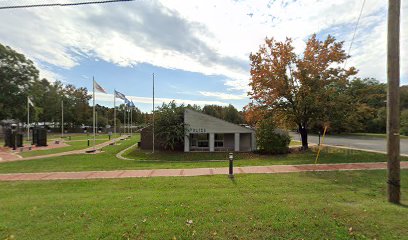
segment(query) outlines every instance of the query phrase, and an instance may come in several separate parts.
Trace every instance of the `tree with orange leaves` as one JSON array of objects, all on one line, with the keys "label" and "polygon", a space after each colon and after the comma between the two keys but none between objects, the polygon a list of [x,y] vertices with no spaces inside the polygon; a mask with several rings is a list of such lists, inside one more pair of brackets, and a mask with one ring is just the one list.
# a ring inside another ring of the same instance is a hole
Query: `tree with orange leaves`
[{"label": "tree with orange leaves", "polygon": [[[328,113],[333,110],[338,98],[346,88],[350,77],[358,73],[354,67],[345,69],[342,64],[348,57],[343,48],[343,42],[339,42],[333,37],[329,35],[325,41],[319,41],[314,33],[308,40],[303,54],[297,55],[292,44],[292,40],[288,37],[284,42],[279,42],[272,38],[265,38],[265,44],[261,45],[257,53],[250,53],[251,67],[251,78],[250,85],[252,89],[250,95],[253,102],[247,106],[246,111],[254,121],[253,116],[264,116],[268,114],[296,125],[301,136],[303,149],[308,149],[308,125],[312,120],[329,121],[328,116],[334,116]],[[255,114],[260,110],[262,114]]]}]

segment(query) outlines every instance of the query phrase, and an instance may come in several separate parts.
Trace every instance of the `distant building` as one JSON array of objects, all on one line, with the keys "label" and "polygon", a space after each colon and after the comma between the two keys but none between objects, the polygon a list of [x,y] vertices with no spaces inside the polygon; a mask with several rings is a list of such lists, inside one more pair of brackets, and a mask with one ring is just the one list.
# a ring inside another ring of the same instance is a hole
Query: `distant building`
[{"label": "distant building", "polygon": [[186,109],[184,113],[184,122],[188,129],[184,139],[184,152],[197,151],[207,151],[211,152],[220,151],[236,151],[247,152],[256,150],[256,139],[255,130],[228,122],[218,118],[198,112],[192,110]]},{"label": "distant building", "polygon": [[[226,151],[247,152],[256,150],[256,143],[255,130],[250,128],[231,123],[215,117],[188,109],[186,109],[184,113],[184,122],[186,126],[186,133],[184,139],[184,152],[191,152],[196,151],[207,152]],[[150,126],[145,128],[141,132],[141,138],[140,147],[145,150],[152,149],[152,127]],[[155,138],[155,149],[160,150],[164,150],[160,143],[161,139]],[[183,146],[176,145],[175,150],[183,151]]]}]

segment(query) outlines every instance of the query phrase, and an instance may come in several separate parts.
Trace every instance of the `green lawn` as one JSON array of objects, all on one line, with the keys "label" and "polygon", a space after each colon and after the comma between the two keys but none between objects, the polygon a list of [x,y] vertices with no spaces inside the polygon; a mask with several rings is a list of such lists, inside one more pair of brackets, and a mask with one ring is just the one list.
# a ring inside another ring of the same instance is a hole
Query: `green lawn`
[{"label": "green lawn", "polygon": [[291,140],[289,146],[301,146],[302,144],[302,142],[301,141]]},{"label": "green lawn", "polygon": [[[0,163],[0,173],[17,172],[37,172],[60,171],[80,171],[103,170],[132,169],[182,168],[213,167],[228,167],[227,153],[181,153],[157,152],[153,154],[149,151],[141,151],[137,149],[132,149],[125,155],[138,160],[122,160],[115,157],[116,153],[134,144],[140,139],[138,135],[129,140],[119,141],[120,145],[104,147],[102,154],[90,155],[84,154],[56,157],[34,160]],[[248,166],[265,165],[288,164],[310,164],[314,163],[316,155],[315,151],[311,150],[303,153],[297,153],[282,155],[260,155],[248,153],[242,153],[234,154],[235,157],[234,166]],[[325,148],[321,153],[318,163],[338,163],[386,161],[386,155],[366,152],[331,148]],[[219,161],[204,161],[210,159]],[[405,161],[408,160],[406,157],[401,159]]]},{"label": "green lawn", "polygon": [[[70,142],[65,143],[69,145],[70,146],[45,150],[40,150],[28,151],[20,153],[21,156],[26,157],[37,156],[63,152],[75,150],[85,149],[89,147],[87,143],[87,141],[74,141]],[[96,144],[99,144],[108,141],[108,139],[104,139],[106,140],[95,140]],[[93,142],[93,140],[90,141],[90,146],[92,146]]]},{"label": "green lawn", "polygon": [[[165,177],[137,179],[70,181],[0,182],[0,239],[177,239],[407,239],[408,207],[386,203],[386,171],[373,171],[313,172],[307,173],[238,175],[233,182],[225,176],[179,177]],[[408,196],[408,184],[402,184],[402,196]],[[408,171],[402,170],[402,182],[408,181]]]},{"label": "green lawn", "polygon": [[[93,137],[92,133],[88,134],[80,133],[66,133],[63,138],[66,140],[70,140],[68,139],[71,138],[71,140],[86,140],[89,136],[89,138],[93,138]],[[48,133],[47,135],[47,139],[50,140],[60,140],[61,138],[61,134],[59,133]],[[108,134],[98,134],[97,133],[96,138],[108,138]],[[24,137],[24,142],[28,144],[26,134]],[[116,135],[119,136],[119,134]],[[31,135],[30,138],[31,140]]]},{"label": "green lawn", "polygon": [[[89,139],[93,139],[93,135],[92,133],[88,134],[79,134],[75,133],[77,134],[68,134],[64,135],[64,139],[67,141],[85,140]],[[108,134],[97,134],[95,139],[99,139],[108,140],[109,136]],[[50,138],[48,139],[53,139],[58,140],[56,139],[61,139],[60,135],[53,135],[48,137]],[[118,137],[121,135],[119,134],[112,134],[111,138]]]}]

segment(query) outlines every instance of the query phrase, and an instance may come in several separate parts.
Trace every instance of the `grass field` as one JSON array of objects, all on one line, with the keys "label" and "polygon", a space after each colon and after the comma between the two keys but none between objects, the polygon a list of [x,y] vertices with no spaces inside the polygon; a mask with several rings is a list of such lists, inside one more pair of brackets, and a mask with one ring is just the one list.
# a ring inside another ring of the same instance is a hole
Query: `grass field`
[{"label": "grass field", "polygon": [[299,146],[300,145],[301,147],[302,143],[301,141],[291,140],[289,146]]},{"label": "grass field", "polygon": [[[65,134],[63,139],[66,141],[73,141],[82,140],[93,139],[93,135],[92,133],[88,134],[80,133],[74,133],[72,134]],[[48,139],[53,140],[57,140],[61,139],[61,135],[59,134],[52,134],[48,136]],[[109,136],[108,134],[96,134],[96,139],[99,139],[108,140]],[[119,134],[112,134],[111,138],[118,137],[121,135]]]},{"label": "grass field", "polygon": [[[386,203],[385,188],[386,171],[370,171],[317,172],[311,173],[238,175],[233,182],[225,176],[212,176],[183,178],[179,177],[136,179],[72,181],[0,182],[0,239],[12,238],[17,239],[257,239],[407,239],[408,207]],[[402,184],[402,196],[408,196],[408,185]],[[403,170],[402,175],[402,182],[408,181],[408,171]]]},{"label": "grass field", "polygon": [[[28,151],[20,153],[21,156],[26,157],[37,156],[50,154],[63,152],[75,150],[85,149],[89,147],[87,143],[87,141],[73,141],[71,142],[70,142],[65,143],[69,145],[69,146],[58,148],[50,149],[46,150],[42,150]],[[95,143],[98,144],[108,141],[108,139],[104,139],[106,140],[96,140]],[[90,141],[90,146],[92,146],[93,142],[94,141]]]},{"label": "grass field", "polygon": [[[137,149],[132,149],[125,155],[137,160],[122,160],[115,157],[116,153],[134,144],[139,140],[139,136],[137,135],[129,140],[119,141],[120,145],[103,147],[103,153],[94,155],[88,155],[84,154],[56,157],[34,160],[0,163],[0,173],[25,172],[71,171],[111,170],[124,169],[146,169],[169,168],[187,168],[210,167],[228,167],[227,153],[181,153],[157,152],[153,154],[149,151],[141,151]],[[311,150],[303,153],[297,153],[282,155],[261,155],[246,153],[240,153],[234,154],[235,157],[234,166],[246,166],[286,164],[310,164],[314,163],[316,155],[315,151]],[[339,163],[362,162],[371,162],[386,161],[386,155],[359,151],[329,148],[325,148],[321,153],[318,163]],[[220,161],[204,161],[210,159]],[[404,161],[408,160],[407,158],[400,158]]]}]

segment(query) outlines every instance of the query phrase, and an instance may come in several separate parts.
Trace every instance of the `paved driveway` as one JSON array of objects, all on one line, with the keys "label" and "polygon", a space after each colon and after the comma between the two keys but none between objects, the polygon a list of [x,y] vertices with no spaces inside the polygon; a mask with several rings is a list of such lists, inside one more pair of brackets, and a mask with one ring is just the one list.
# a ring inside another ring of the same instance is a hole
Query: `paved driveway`
[{"label": "paved driveway", "polygon": [[[331,145],[341,146],[355,148],[385,152],[387,151],[386,146],[386,139],[382,138],[369,137],[351,136],[333,136],[327,135],[324,140],[324,144]],[[401,154],[408,154],[408,139],[401,139],[400,144]],[[309,143],[318,143],[318,136],[314,135],[309,135],[308,137]],[[293,139],[300,141],[300,135],[296,133],[292,132],[290,134]]]}]

